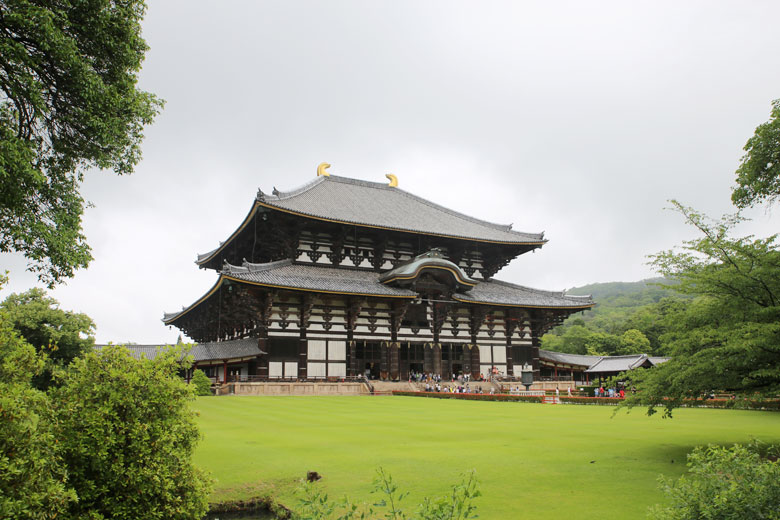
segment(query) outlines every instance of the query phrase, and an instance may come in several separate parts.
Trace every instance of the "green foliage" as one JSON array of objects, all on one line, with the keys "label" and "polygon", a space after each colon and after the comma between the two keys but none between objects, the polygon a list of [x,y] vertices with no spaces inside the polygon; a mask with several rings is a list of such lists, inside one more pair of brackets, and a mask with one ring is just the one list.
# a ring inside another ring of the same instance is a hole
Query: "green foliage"
[{"label": "green foliage", "polygon": [[627,399],[629,405],[646,404],[651,414],[657,406],[663,406],[668,414],[686,398],[695,398],[725,391],[739,394],[775,396],[780,390],[780,254],[775,235],[765,239],[751,237],[731,238],[728,233],[742,220],[737,214],[712,222],[703,215],[674,202],[676,209],[702,234],[700,238],[684,242],[682,249],[662,252],[652,257],[652,265],[662,273],[679,281],[674,290],[697,297],[689,304],[668,314],[669,329],[663,336],[672,357],[670,361],[650,370],[631,372],[628,383],[641,390]]},{"label": "green foliage", "polygon": [[211,388],[211,381],[202,370],[198,369],[194,371],[190,384],[191,383],[195,390],[195,394],[199,396],[208,396],[213,395]]},{"label": "green foliage", "polygon": [[69,471],[69,483],[78,493],[79,501],[71,507],[71,514],[76,517],[127,519],[182,519],[201,518],[207,510],[209,479],[190,462],[199,437],[194,414],[189,405],[193,398],[192,388],[177,375],[181,367],[180,353],[174,349],[160,353],[154,360],[134,359],[123,346],[107,346],[99,352],[91,352],[73,361],[64,375],[61,387],[51,390],[53,404],[59,415],[58,431],[64,459]]},{"label": "green foliage", "polygon": [[6,314],[0,308],[0,518],[29,519],[45,519],[61,517],[76,494],[66,484],[66,471],[61,460],[59,446],[54,436],[52,427],[56,417],[51,408],[48,396],[43,392],[32,387],[30,379],[43,370],[45,357],[18,336]]},{"label": "green foliage", "polygon": [[449,494],[442,497],[424,499],[413,516],[407,515],[402,508],[402,502],[408,496],[408,492],[402,492],[392,476],[379,467],[374,479],[372,493],[378,494],[382,497],[371,505],[353,503],[347,496],[337,502],[330,500],[327,494],[318,489],[316,482],[305,482],[302,488],[303,496],[299,501],[299,510],[292,515],[295,520],[323,520],[333,518],[340,520],[360,520],[384,518],[386,520],[407,520],[412,518],[422,520],[465,520],[477,518],[474,500],[480,496],[476,476],[473,471],[463,478],[461,482],[453,486]]},{"label": "green foliage", "polygon": [[0,3],[0,175],[0,252],[20,251],[31,261],[30,269],[50,285],[72,276],[75,269],[86,266],[92,258],[80,225],[85,203],[79,191],[84,171],[89,168],[111,169],[120,175],[130,173],[139,160],[143,126],[150,123],[162,104],[154,95],[136,89],[137,77],[147,46],[141,35],[141,23],[146,7],[142,0],[71,2],[7,0]]},{"label": "green foliage", "polygon": [[780,464],[763,458],[755,448],[738,445],[728,448],[711,446],[696,448],[688,457],[689,473],[676,481],[665,478],[661,479],[665,492],[671,499],[672,505],[668,507],[655,507],[650,516],[658,520],[699,520],[761,519],[774,520],[780,519]]},{"label": "green foliage", "polygon": [[94,323],[87,315],[61,310],[57,301],[49,296],[41,289],[33,288],[25,293],[9,295],[0,305],[0,310],[6,313],[11,325],[23,338],[40,352],[46,353],[50,365],[33,380],[38,388],[45,389],[49,384],[53,367],[65,367],[75,358],[81,355],[94,345]]},{"label": "green foliage", "polygon": [[[613,355],[645,353],[651,355],[666,355],[665,348],[660,338],[670,327],[667,316],[672,310],[687,305],[690,298],[670,291],[676,282],[665,278],[655,278],[638,282],[617,282],[593,284],[570,290],[570,294],[592,294],[598,306],[584,314],[569,318],[565,323],[542,337],[542,349],[566,353],[600,355]],[[649,342],[649,347],[643,340],[636,344],[627,344],[623,334],[632,329],[639,331]]]},{"label": "green foliage", "polygon": [[754,134],[747,142],[744,148],[746,154],[742,157],[740,165],[737,170],[737,186],[732,193],[732,200],[736,206],[742,208],[755,205],[764,201],[775,202],[780,196],[780,99],[772,101],[772,108],[769,120],[757,127]]}]

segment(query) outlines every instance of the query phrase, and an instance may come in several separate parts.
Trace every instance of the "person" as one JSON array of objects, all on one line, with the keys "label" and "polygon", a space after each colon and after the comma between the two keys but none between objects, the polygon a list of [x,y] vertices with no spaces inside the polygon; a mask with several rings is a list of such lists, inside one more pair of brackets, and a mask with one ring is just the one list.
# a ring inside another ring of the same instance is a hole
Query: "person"
[{"label": "person", "polygon": [[621,388],[619,394],[620,394],[620,398],[623,399],[625,398],[625,392],[623,388]]},{"label": "person", "polygon": [[559,397],[559,389],[557,386],[555,389],[555,393],[556,401]]},{"label": "person", "polygon": [[572,397],[571,387],[567,387],[567,393],[568,397]]},{"label": "person", "polygon": [[599,387],[599,397],[604,397],[605,393],[605,391],[602,384],[602,386]]}]

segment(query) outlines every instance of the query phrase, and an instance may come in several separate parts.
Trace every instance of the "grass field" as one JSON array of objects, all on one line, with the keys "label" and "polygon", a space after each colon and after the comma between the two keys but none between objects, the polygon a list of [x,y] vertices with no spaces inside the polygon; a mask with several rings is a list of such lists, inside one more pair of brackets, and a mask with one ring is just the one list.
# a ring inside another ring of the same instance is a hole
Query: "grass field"
[{"label": "grass field", "polygon": [[613,407],[443,400],[406,397],[226,397],[199,398],[196,405],[204,438],[196,453],[196,463],[210,470],[217,481],[213,500],[235,499],[270,493],[283,503],[295,505],[298,482],[311,469],[324,476],[319,484],[332,496],[369,501],[376,498],[369,493],[376,468],[382,465],[411,495],[403,502],[412,510],[424,496],[441,495],[466,472],[475,468],[483,495],[477,500],[481,520],[529,517],[544,519],[573,518],[626,519],[645,518],[648,506],[664,500],[657,483],[658,475],[677,476],[685,472],[685,456],[694,446],[709,443],[727,444],[757,439],[780,444],[780,413],[726,410],[684,409],[676,411],[673,420],[645,416],[643,409],[612,417]]}]

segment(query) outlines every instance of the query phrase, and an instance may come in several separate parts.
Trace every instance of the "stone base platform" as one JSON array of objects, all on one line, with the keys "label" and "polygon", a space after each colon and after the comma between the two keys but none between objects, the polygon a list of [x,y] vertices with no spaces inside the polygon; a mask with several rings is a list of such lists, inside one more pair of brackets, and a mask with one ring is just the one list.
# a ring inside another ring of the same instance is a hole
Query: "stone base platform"
[{"label": "stone base platform", "polygon": [[236,382],[219,385],[216,390],[216,395],[268,395],[272,396],[279,395],[295,396],[314,395],[367,395],[371,393],[365,383],[345,382],[341,383],[319,382]]}]

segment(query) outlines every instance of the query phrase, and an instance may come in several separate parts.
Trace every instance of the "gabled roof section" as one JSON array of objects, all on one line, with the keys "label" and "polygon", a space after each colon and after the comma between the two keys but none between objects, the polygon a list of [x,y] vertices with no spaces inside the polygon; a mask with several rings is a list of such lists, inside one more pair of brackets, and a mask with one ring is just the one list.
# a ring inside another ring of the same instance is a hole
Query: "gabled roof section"
[{"label": "gabled roof section", "polygon": [[444,207],[385,183],[377,183],[331,175],[318,177],[300,188],[287,192],[274,191],[272,195],[258,193],[257,200],[261,205],[294,214],[317,219],[362,226],[486,242],[525,245],[544,245],[543,233],[525,233],[512,230],[510,225],[497,224],[477,219]]},{"label": "gabled roof section", "polygon": [[595,303],[589,295],[581,296],[569,295],[562,291],[544,291],[493,279],[489,279],[481,282],[466,294],[454,294],[453,299],[467,303],[475,303],[508,306],[539,308],[553,308],[583,310],[593,307]]},{"label": "gabled roof section", "polygon": [[442,272],[447,273],[451,276],[445,280],[449,283],[454,282],[453,284],[457,290],[461,290],[468,291],[478,283],[478,281],[470,278],[461,268],[454,263],[445,259],[439,250],[435,249],[417,256],[411,260],[385,273],[379,277],[379,281],[384,284],[391,284],[401,286],[406,286],[410,284],[415,280],[425,271]]},{"label": "gabled roof section", "polygon": [[584,367],[590,367],[602,359],[602,356],[590,355],[585,355],[562,353],[540,349],[539,354],[540,360],[548,362]]},{"label": "gabled roof section", "polygon": [[586,372],[591,373],[604,373],[621,372],[635,369],[645,365],[654,366],[647,355],[643,354],[631,355],[603,357],[600,361],[591,366]]},{"label": "gabled roof section", "polygon": [[[229,360],[254,357],[265,354],[258,346],[258,339],[249,337],[234,340],[189,344],[184,345],[184,355],[192,355],[194,362]],[[169,344],[148,345],[130,344],[123,345],[135,359],[144,359],[154,360],[159,354],[178,346]],[[95,345],[95,350],[101,350],[106,345]]]}]

